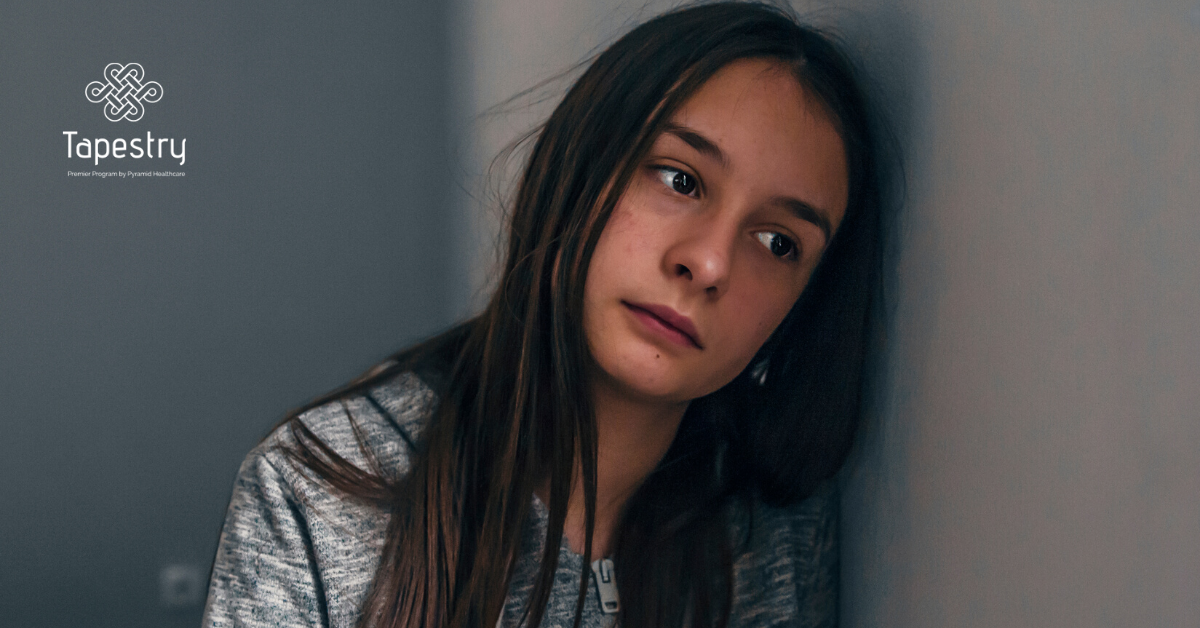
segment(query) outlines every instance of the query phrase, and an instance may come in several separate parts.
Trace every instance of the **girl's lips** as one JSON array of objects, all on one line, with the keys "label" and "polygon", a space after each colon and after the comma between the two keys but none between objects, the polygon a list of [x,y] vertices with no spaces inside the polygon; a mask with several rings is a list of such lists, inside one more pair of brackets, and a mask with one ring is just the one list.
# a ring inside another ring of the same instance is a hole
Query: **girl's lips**
[{"label": "girl's lips", "polygon": [[703,349],[698,333],[690,319],[667,306],[626,302],[621,302],[644,322],[678,344]]}]

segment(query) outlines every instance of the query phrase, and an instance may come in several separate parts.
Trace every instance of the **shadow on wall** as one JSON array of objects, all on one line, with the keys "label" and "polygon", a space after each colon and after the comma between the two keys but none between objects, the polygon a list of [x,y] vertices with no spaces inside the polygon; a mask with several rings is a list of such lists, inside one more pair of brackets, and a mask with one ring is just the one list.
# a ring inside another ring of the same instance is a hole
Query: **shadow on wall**
[{"label": "shadow on wall", "polygon": [[831,12],[862,42],[870,74],[880,80],[906,156],[908,192],[903,211],[891,221],[883,344],[858,448],[843,474],[843,620],[847,626],[1075,626],[1196,625],[1200,610],[1195,584],[1200,581],[1200,510],[1195,506],[1200,487],[1200,397],[1191,383],[1200,378],[1200,339],[1194,322],[1200,309],[1200,214],[1195,210],[1200,191],[1200,10],[1196,2],[1140,3],[1120,0],[1068,4],[1038,1],[934,2],[856,3]]},{"label": "shadow on wall", "polygon": [[912,559],[888,541],[904,532],[900,529],[909,519],[904,514],[908,466],[904,448],[894,444],[905,439],[905,428],[896,419],[907,402],[896,391],[919,389],[920,368],[898,368],[898,362],[921,364],[937,323],[928,307],[913,311],[901,307],[901,264],[919,269],[926,279],[918,288],[922,294],[914,294],[907,285],[904,302],[931,305],[939,300],[943,260],[939,252],[937,227],[912,200],[924,194],[927,148],[921,145],[926,136],[919,131],[928,125],[928,61],[918,17],[901,2],[847,2],[818,6],[801,13],[814,23],[828,27],[848,44],[862,66],[877,112],[884,145],[880,160],[888,190],[883,208],[883,294],[877,309],[876,350],[871,357],[862,419],[855,445],[840,475],[842,488],[841,539],[841,624],[847,626],[872,626],[893,607],[889,586],[904,574],[902,566]]}]

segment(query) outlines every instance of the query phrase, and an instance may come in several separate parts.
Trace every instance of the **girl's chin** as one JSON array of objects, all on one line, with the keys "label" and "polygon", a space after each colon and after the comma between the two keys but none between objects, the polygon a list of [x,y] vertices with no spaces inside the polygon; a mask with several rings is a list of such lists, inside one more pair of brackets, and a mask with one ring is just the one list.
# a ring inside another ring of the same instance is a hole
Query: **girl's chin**
[{"label": "girl's chin", "polygon": [[617,361],[619,368],[604,368],[602,364],[600,380],[613,392],[637,401],[674,404],[684,403],[704,394],[696,389],[700,377],[660,352],[657,357],[652,350],[649,355],[631,356]]}]

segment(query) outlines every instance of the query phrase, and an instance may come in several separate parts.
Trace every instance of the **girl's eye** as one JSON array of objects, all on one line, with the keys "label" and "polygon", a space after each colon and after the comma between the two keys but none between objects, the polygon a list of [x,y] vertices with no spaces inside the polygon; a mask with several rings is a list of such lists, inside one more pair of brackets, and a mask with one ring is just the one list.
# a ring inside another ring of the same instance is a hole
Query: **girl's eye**
[{"label": "girl's eye", "polygon": [[687,173],[677,169],[665,166],[660,166],[656,168],[661,182],[675,191],[683,195],[692,196],[696,189],[697,183],[695,177]]},{"label": "girl's eye", "polygon": [[770,250],[772,254],[780,258],[794,260],[798,258],[798,248],[795,242],[789,238],[777,232],[764,231],[756,234],[756,236],[761,243]]}]

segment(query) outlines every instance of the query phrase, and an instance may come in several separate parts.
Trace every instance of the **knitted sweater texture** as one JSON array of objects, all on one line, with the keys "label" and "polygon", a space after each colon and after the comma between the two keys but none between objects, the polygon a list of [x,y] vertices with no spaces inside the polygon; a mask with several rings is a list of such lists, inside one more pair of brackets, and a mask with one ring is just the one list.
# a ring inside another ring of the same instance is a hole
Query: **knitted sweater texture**
[{"label": "knitted sweater texture", "polygon": [[[354,628],[378,566],[388,521],[387,513],[370,504],[345,497],[294,465],[280,448],[293,442],[287,426],[276,430],[247,456],[238,473],[215,559],[203,621],[205,628]],[[735,561],[735,596],[731,626],[741,628],[777,626],[825,627],[836,625],[837,588],[836,497],[828,487],[795,506],[781,509],[755,504],[749,543]],[[364,469],[369,468],[346,412],[352,413],[365,443],[389,475],[407,472],[410,454],[403,435],[416,439],[435,402],[434,394],[413,374],[402,374],[361,396],[311,409],[299,418],[314,433],[347,460]],[[534,589],[548,518],[546,508],[535,496],[519,556],[499,624],[517,627]],[[569,628],[573,623],[583,558],[569,549],[564,537],[551,597],[541,626]],[[582,627],[611,627],[617,616],[603,613],[594,574],[583,610]]]}]

